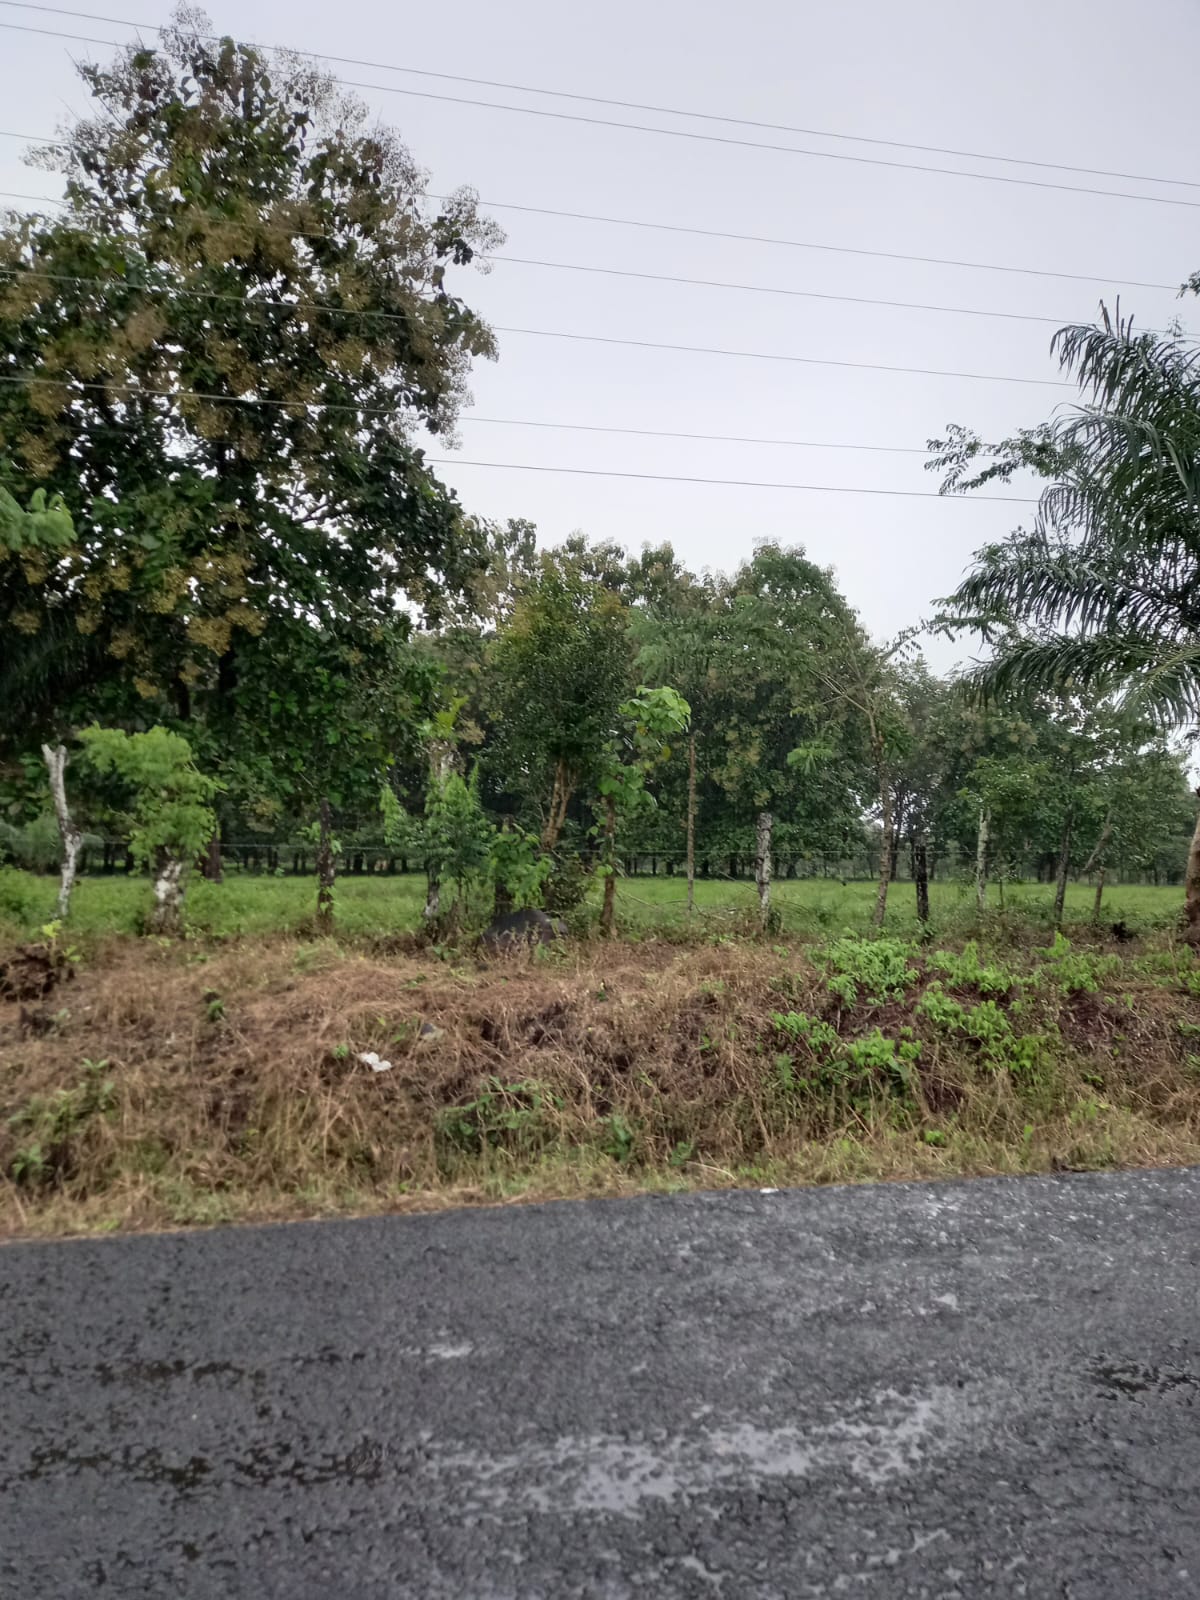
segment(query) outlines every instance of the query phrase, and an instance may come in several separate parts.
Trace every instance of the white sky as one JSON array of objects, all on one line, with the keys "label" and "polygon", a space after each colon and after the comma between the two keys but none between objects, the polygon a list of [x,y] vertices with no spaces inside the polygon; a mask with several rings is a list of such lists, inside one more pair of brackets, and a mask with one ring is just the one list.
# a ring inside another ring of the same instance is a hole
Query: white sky
[{"label": "white sky", "polygon": [[[1163,196],[1190,204],[1152,204],[654,136],[365,89],[359,93],[403,134],[438,193],[470,182],[484,199],[831,244],[1100,275],[1110,286],[867,259],[494,211],[509,235],[502,254],[661,273],[1089,320],[1102,294],[1153,327],[1176,315],[1200,330],[1200,307],[1165,290],[1121,289],[1128,278],[1174,285],[1199,265],[1200,176],[1191,166],[1200,119],[1193,72],[1200,48],[1200,9],[1188,0],[1148,0],[1136,15],[1108,0],[1012,0],[1006,7],[936,0],[832,6],[749,0],[735,8],[709,0],[610,1],[600,10],[529,0],[436,7],[243,0],[236,8],[211,2],[213,27],[256,42],[866,136],[1196,181],[1194,188],[1135,183],[661,117],[359,68],[335,68],[350,79],[799,146]],[[729,568],[766,537],[804,544],[812,558],[831,566],[870,630],[884,636],[917,619],[956,582],[977,545],[1003,535],[1025,511],[994,504],[615,480],[471,467],[468,460],[912,490],[936,487],[918,456],[652,439],[472,424],[467,416],[457,463],[440,470],[470,508],[491,517],[530,516],[550,543],[577,529],[630,547],[668,537],[691,566]],[[994,435],[1043,419],[1068,391],[1011,383],[896,374],[606,346],[502,333],[500,362],[477,370],[474,409],[480,416],[863,444],[919,446],[957,420]],[[493,324],[1053,380],[1047,325],[683,287],[497,263],[489,276],[461,275],[462,292]],[[105,59],[105,49],[9,31],[0,33],[0,124],[26,134],[47,134],[86,103],[70,55]],[[0,188],[40,193],[51,179],[22,167],[20,142],[0,138]],[[1,7],[0,19],[125,40],[130,30]],[[167,20],[164,0],[130,0],[112,10],[146,24]],[[954,647],[934,643],[933,660],[947,665]]]}]

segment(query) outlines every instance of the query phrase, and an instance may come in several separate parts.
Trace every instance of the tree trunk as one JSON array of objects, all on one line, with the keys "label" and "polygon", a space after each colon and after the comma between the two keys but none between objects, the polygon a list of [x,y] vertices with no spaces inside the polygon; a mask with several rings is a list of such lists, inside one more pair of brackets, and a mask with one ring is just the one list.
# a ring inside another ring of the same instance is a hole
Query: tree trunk
[{"label": "tree trunk", "polygon": [[759,907],[759,922],[761,931],[767,932],[770,918],[771,852],[772,815],[768,812],[762,812],[758,816],[756,846],[756,865],[755,876]]},{"label": "tree trunk", "polygon": [[1073,820],[1073,811],[1069,809],[1063,826],[1057,867],[1053,925],[1056,932],[1061,928],[1063,918],[1070,856]]},{"label": "tree trunk", "polygon": [[426,900],[423,909],[423,919],[426,924],[434,924],[440,916],[440,880],[435,876],[431,874],[428,879]]},{"label": "tree trunk", "polygon": [[[1198,814],[1189,852],[1185,880],[1185,925],[1184,938],[1189,945],[1200,946],[1200,814]],[[1196,792],[1200,798],[1200,788]]]},{"label": "tree trunk", "polygon": [[60,887],[57,906],[57,918],[65,920],[69,914],[71,897],[77,873],[78,861],[82,843],[81,834],[70,813],[65,786],[65,771],[68,760],[66,745],[60,743],[56,746],[42,745],[42,752],[48,771],[51,791],[62,848]]},{"label": "tree trunk", "polygon": [[880,872],[876,900],[872,915],[871,926],[876,929],[883,928],[891,873],[892,851],[894,835],[894,818],[891,786],[888,778],[884,772],[880,778],[880,790],[882,826]]},{"label": "tree trunk", "polygon": [[687,832],[687,913],[689,921],[693,918],[695,901],[695,829],[696,807],[696,736],[693,731],[689,734],[688,757]]},{"label": "tree trunk", "polygon": [[981,807],[980,811],[977,838],[976,866],[975,870],[977,910],[982,916],[987,910],[987,861],[990,836],[990,814],[986,808]]},{"label": "tree trunk", "polygon": [[219,884],[223,882],[223,868],[220,832],[219,827],[214,830],[208,844],[204,861],[203,874],[205,880]]},{"label": "tree trunk", "polygon": [[1107,868],[1101,866],[1098,874],[1093,909],[1092,921],[1097,924],[1100,920],[1102,902]]},{"label": "tree trunk", "polygon": [[[429,797],[442,793],[455,767],[456,747],[452,740],[437,739],[431,742],[428,753],[429,765],[429,794],[426,801],[427,813],[430,801]],[[428,925],[436,923],[441,915],[440,896],[440,869],[437,861],[431,865],[427,857],[426,863],[427,881],[427,895],[423,913],[424,922]]]},{"label": "tree trunk", "polygon": [[316,921],[318,930],[324,933],[332,932],[334,908],[335,860],[333,848],[331,807],[328,798],[322,797],[319,807],[319,835],[316,862],[318,885]]},{"label": "tree trunk", "polygon": [[184,872],[185,864],[184,859],[161,847],[156,854],[154,889],[155,906],[150,919],[150,931],[155,934],[173,937],[183,932]]},{"label": "tree trunk", "polygon": [[916,891],[916,904],[918,920],[923,926],[929,924],[930,916],[928,858],[927,836],[921,830],[913,839],[913,868]]},{"label": "tree trunk", "polygon": [[604,885],[600,932],[603,937],[610,938],[614,935],[616,867],[615,848],[616,824],[616,806],[614,798],[610,795],[605,802],[604,849],[606,872]]},{"label": "tree trunk", "polygon": [[1080,875],[1086,879],[1098,866],[1103,872],[1103,856],[1107,845],[1112,835],[1113,827],[1111,815],[1105,817],[1101,831],[1094,848],[1081,870]]},{"label": "tree trunk", "polygon": [[566,818],[567,811],[574,789],[574,783],[569,770],[560,760],[556,765],[550,807],[541,837],[542,848],[548,853],[554,851]]},{"label": "tree trunk", "polygon": [[[494,884],[492,914],[493,920],[512,911],[513,907],[513,901],[512,894],[507,884],[497,880]],[[501,820],[500,829],[501,835],[508,835],[511,831],[512,822],[508,816]]]}]

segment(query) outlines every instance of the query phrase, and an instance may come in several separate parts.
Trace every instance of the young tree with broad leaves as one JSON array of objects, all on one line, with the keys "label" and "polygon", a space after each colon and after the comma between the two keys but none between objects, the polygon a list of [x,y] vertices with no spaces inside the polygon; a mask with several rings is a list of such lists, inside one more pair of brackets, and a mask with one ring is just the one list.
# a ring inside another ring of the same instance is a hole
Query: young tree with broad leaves
[{"label": "young tree with broad leaves", "polygon": [[92,726],[79,733],[87,766],[101,778],[110,777],[127,795],[127,820],[133,857],[153,872],[155,905],[149,922],[150,932],[175,936],[182,932],[185,889],[192,862],[210,835],[216,820],[211,805],[218,785],[198,769],[186,739],[161,726],[130,735],[122,730]]}]

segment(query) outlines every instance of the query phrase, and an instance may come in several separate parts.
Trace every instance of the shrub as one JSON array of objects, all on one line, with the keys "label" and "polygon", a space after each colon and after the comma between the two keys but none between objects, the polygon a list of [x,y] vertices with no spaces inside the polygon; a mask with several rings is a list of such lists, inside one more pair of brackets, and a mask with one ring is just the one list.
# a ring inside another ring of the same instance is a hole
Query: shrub
[{"label": "shrub", "polygon": [[1013,989],[1015,980],[1012,974],[999,965],[981,963],[977,941],[971,940],[966,943],[961,952],[939,950],[929,957],[929,968],[944,973],[952,987],[974,987],[983,995],[1005,995]]},{"label": "shrub", "polygon": [[919,971],[908,963],[916,953],[913,944],[893,938],[865,939],[848,934],[830,944],[823,953],[830,972],[827,985],[830,993],[850,1007],[858,1003],[860,985],[869,1004],[880,1004],[903,994],[919,977]]},{"label": "shrub", "polygon": [[73,1088],[61,1089],[52,1094],[34,1097],[9,1118],[8,1125],[15,1132],[28,1136],[11,1157],[9,1172],[16,1183],[32,1188],[48,1187],[70,1176],[74,1166],[75,1142],[91,1118],[110,1114],[117,1104],[113,1079],[104,1076],[109,1063],[89,1061],[83,1063],[78,1083]]}]

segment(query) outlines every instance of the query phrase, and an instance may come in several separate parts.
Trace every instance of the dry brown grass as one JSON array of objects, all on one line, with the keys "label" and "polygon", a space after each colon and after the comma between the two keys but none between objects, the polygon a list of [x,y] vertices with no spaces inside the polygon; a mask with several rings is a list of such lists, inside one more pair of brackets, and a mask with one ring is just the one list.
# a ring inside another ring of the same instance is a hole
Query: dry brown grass
[{"label": "dry brown grass", "polygon": [[[123,939],[96,950],[75,975],[35,1002],[0,1001],[0,1229],[13,1233],[156,1226],[688,1187],[897,1178],[1200,1161],[1200,1083],[1186,1030],[1200,1023],[1200,1009],[1176,961],[1149,975],[1130,956],[1105,992],[1038,990],[1023,1000],[1015,1029],[1041,1041],[1033,1064],[1010,1070],[913,1009],[933,975],[923,967],[906,995],[848,1006],[829,995],[825,973],[803,953],[748,944],[590,946],[550,960],[450,964],[416,952],[374,953],[282,940],[208,949]],[[879,1030],[922,1046],[915,1070],[905,1082],[883,1067],[824,1077],[810,1050],[771,1023],[774,1012],[807,1013],[852,1042]],[[369,1049],[392,1061],[392,1070],[375,1074],[357,1058]]]}]

